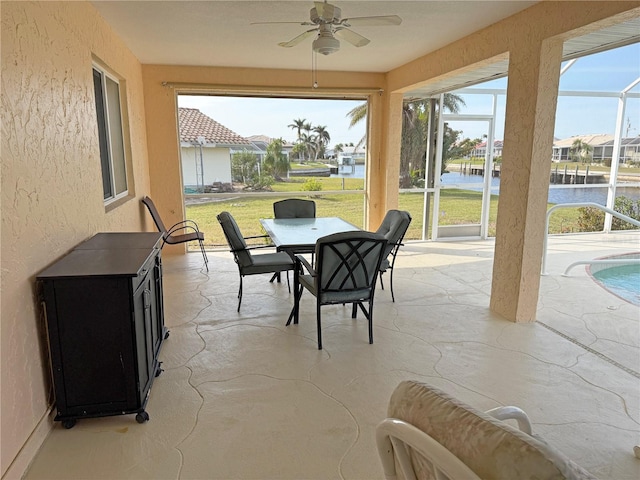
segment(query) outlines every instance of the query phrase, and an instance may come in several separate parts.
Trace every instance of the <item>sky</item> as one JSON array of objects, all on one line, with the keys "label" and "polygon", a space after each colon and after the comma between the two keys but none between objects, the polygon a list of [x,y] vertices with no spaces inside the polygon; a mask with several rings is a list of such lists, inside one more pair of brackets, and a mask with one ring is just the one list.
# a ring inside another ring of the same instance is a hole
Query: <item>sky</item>
[{"label": "sky", "polygon": [[[364,136],[366,126],[364,121],[350,129],[348,112],[363,101],[345,100],[325,100],[198,96],[187,96],[181,95],[178,102],[180,107],[196,108],[213,119],[241,136],[264,135],[274,138],[281,138],[293,143],[297,136],[296,131],[288,126],[296,119],[303,119],[315,126],[325,126],[331,137],[329,145],[356,143]],[[580,58],[560,79],[560,90],[611,92],[618,93],[640,77],[640,42],[628,46]],[[556,116],[555,136],[559,138],[598,133],[615,134],[618,98],[566,97],[560,96]],[[626,105],[623,136],[640,136],[640,99],[629,98]],[[492,95],[463,95],[466,104],[459,113],[478,114],[491,114]],[[461,138],[481,138],[487,131],[487,122],[450,122],[450,127],[463,132]],[[505,96],[499,94],[496,112],[495,139],[503,140]],[[508,78],[504,78],[474,86],[474,88],[506,89]],[[630,92],[640,93],[640,85],[636,85]]]}]

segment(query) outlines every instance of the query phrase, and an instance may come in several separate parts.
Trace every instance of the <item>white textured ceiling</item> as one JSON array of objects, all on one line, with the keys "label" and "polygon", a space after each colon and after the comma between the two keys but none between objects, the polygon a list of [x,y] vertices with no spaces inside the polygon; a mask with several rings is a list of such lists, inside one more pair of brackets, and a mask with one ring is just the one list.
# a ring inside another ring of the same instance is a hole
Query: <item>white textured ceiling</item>
[{"label": "white textured ceiling", "polygon": [[[305,0],[289,1],[92,1],[96,8],[143,64],[249,67],[260,68],[310,69],[312,60],[311,50],[312,36],[293,48],[281,48],[277,43],[289,40],[311,27],[297,24],[273,25],[249,25],[253,22],[279,21],[306,22],[314,2]],[[360,26],[351,28],[372,41],[369,45],[357,48],[343,41],[339,52],[327,56],[317,55],[317,70],[385,72],[435,50],[471,33],[527,8],[538,2],[521,0],[511,1],[335,1],[330,2],[342,9],[342,18],[382,15],[398,15],[403,19],[400,26]]]}]

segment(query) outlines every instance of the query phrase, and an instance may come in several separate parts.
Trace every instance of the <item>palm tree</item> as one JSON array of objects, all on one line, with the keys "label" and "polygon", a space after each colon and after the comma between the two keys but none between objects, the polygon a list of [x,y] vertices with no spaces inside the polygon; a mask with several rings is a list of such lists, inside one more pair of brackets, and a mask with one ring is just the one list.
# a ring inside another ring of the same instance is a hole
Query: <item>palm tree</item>
[{"label": "palm tree", "polygon": [[[400,188],[407,188],[411,186],[412,176],[412,171],[424,171],[426,164],[425,155],[426,155],[428,123],[429,119],[429,101],[424,99],[419,101],[404,101],[403,106],[403,118],[400,175]],[[454,113],[459,113],[460,107],[466,103],[460,96],[446,93],[444,97],[442,108]],[[347,115],[351,118],[350,127],[354,126],[365,118],[367,113],[367,103],[363,103],[350,111]],[[449,129],[445,129],[444,136],[458,134],[459,132]],[[357,148],[366,141],[366,134],[358,143]],[[445,151],[443,162],[447,159]],[[456,142],[448,141],[449,145]]]},{"label": "palm tree", "polygon": [[[347,117],[350,117],[350,121],[349,128],[351,128],[359,123],[366,118],[367,112],[367,104],[366,102],[355,107],[346,114]],[[354,151],[366,143],[366,133],[357,143],[354,149]]]},{"label": "palm tree", "polygon": [[340,153],[342,153],[344,150],[344,145],[341,143],[339,143],[334,146],[333,151],[336,158],[337,159]]},{"label": "palm tree", "polygon": [[317,126],[312,129],[316,134],[316,143],[318,147],[316,151],[316,161],[319,153],[323,154],[326,147],[330,141],[330,135],[325,126]]},{"label": "palm tree", "polygon": [[299,142],[301,134],[301,133],[304,128],[306,123],[306,119],[294,119],[292,124],[289,124],[288,127],[294,130],[296,130],[297,134],[297,138]]},{"label": "palm tree", "polygon": [[299,140],[299,144],[302,145],[303,160],[308,159],[306,155],[308,152],[310,160],[310,155],[315,144],[314,136],[307,133],[302,133]]},{"label": "palm tree", "polygon": [[288,173],[290,165],[289,164],[289,160],[287,155],[283,153],[284,140],[281,138],[272,140],[267,147],[267,152],[264,160],[264,164],[271,172],[276,180],[282,181],[282,177]]},{"label": "palm tree", "polygon": [[570,151],[575,161],[581,161],[581,163],[585,163],[590,157],[590,155],[593,151],[593,147],[579,138],[571,144]]}]

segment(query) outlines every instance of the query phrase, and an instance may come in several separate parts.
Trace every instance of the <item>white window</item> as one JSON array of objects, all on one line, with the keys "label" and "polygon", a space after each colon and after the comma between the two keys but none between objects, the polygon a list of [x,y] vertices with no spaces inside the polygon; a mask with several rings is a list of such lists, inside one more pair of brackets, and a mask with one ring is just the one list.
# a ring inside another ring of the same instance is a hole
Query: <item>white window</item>
[{"label": "white window", "polygon": [[122,116],[120,86],[117,80],[98,67],[94,66],[93,74],[97,117],[104,196],[105,204],[124,196],[128,193]]}]

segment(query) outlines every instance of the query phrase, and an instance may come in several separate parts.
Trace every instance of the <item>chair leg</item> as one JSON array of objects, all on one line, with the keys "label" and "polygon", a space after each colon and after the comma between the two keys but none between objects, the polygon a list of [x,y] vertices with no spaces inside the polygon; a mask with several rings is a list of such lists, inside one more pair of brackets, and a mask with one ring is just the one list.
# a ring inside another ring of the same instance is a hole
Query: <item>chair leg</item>
[{"label": "chair leg", "polygon": [[383,290],[384,290],[383,280],[382,279],[383,273],[381,270],[379,273],[379,279],[382,291]]},{"label": "chair leg", "polygon": [[208,260],[204,246],[204,244],[202,240],[199,240],[199,242],[202,254],[203,254],[204,261],[207,272],[209,271],[208,266]]},{"label": "chair leg", "polygon": [[[289,326],[292,320],[294,321],[294,324],[298,324],[299,308],[299,301],[302,293],[302,289],[299,285],[299,281],[298,277],[299,273],[296,268],[294,271],[294,305],[287,322],[285,326]],[[287,279],[289,282],[288,271],[287,273]]]},{"label": "chair leg", "polygon": [[394,269],[392,268],[391,267],[390,276],[390,289],[392,298],[392,302],[395,302],[393,287],[393,273]]},{"label": "chair leg", "polygon": [[352,319],[355,319],[357,315],[357,304],[355,301],[352,305]]},{"label": "chair leg", "polygon": [[317,312],[316,314],[317,316],[317,325],[318,345],[318,349],[321,350],[322,348],[321,326],[321,305],[319,300],[318,298],[316,302],[317,306],[316,308]]},{"label": "chair leg", "polygon": [[241,274],[240,279],[240,283],[238,295],[238,305],[237,312],[241,311],[240,310],[241,302],[242,298],[243,286],[243,278]]},{"label": "chair leg", "polygon": [[373,344],[373,303],[371,299],[369,302],[369,309],[367,317],[368,318],[369,330],[369,344]]}]

